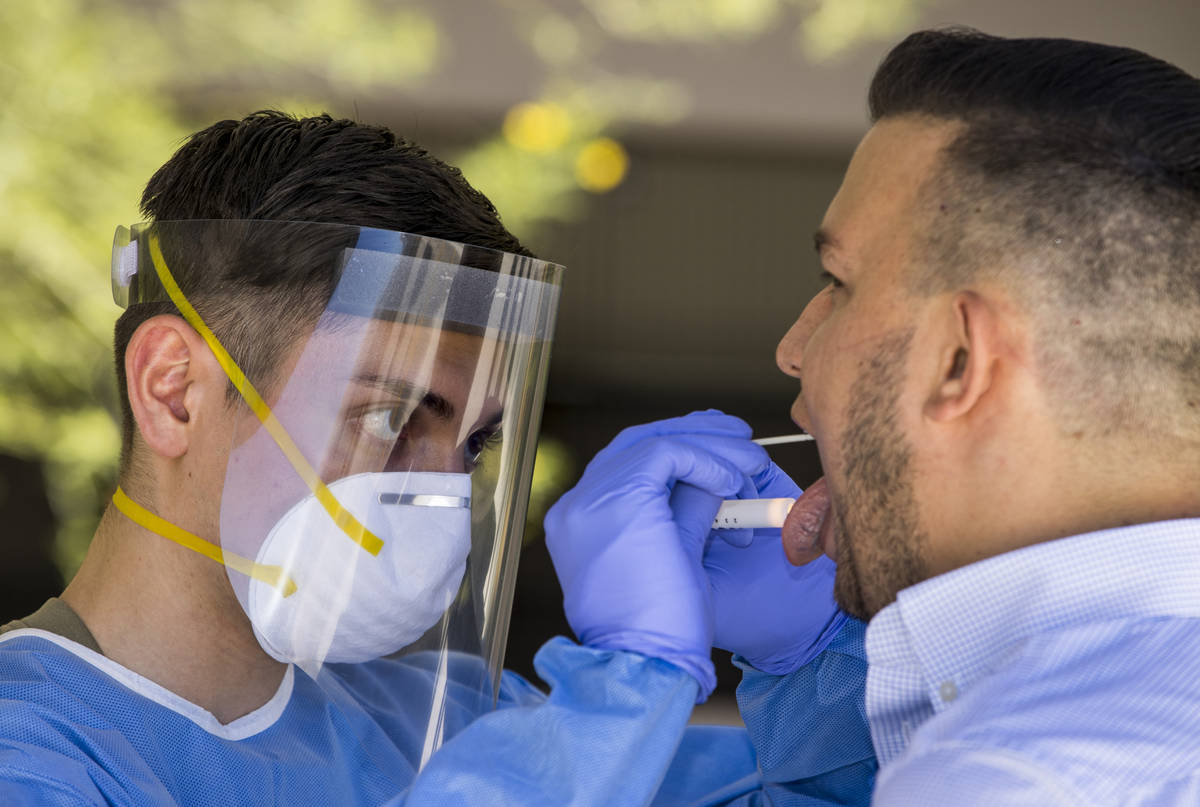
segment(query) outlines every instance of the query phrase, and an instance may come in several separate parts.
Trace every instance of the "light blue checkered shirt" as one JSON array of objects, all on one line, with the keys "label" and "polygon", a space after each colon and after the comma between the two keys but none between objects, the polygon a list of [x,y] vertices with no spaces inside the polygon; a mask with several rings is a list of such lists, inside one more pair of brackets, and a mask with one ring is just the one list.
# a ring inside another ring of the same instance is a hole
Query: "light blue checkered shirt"
[{"label": "light blue checkered shirt", "polygon": [[865,707],[880,768],[873,804],[960,807],[964,805],[1008,805],[1094,807],[1109,805],[1200,805],[1200,518],[1112,529],[1039,544],[969,565],[906,589],[870,622],[865,641],[869,662]]}]

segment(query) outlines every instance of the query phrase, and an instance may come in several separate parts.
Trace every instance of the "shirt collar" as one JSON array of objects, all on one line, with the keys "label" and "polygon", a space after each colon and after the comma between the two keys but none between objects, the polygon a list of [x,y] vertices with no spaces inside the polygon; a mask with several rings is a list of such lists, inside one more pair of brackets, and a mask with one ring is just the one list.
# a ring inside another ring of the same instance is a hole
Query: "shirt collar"
[{"label": "shirt collar", "polygon": [[866,644],[869,664],[886,664],[908,657],[917,661],[935,709],[939,709],[999,665],[1011,644],[1036,634],[1085,622],[1160,616],[1200,617],[1200,519],[1185,519],[1104,530],[1041,543],[977,562],[907,588],[869,623]]}]

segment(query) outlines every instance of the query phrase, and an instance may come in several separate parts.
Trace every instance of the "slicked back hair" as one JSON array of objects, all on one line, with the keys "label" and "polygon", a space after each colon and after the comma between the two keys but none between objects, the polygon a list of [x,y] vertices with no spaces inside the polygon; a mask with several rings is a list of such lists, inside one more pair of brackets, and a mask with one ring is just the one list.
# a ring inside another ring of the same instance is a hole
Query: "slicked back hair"
[{"label": "slicked back hair", "polygon": [[919,259],[910,281],[916,292],[930,294],[961,289],[980,279],[999,281],[1021,302],[1032,319],[1038,367],[1064,431],[1103,435],[1128,430],[1200,441],[1200,81],[1172,65],[1132,49],[1063,39],[1005,39],[957,29],[914,33],[892,50],[876,72],[868,97],[873,120],[910,116],[960,123],[934,174],[921,190],[915,222]]},{"label": "slicked back hair", "polygon": [[[140,204],[145,217],[156,222],[224,219],[311,222],[380,228],[439,238],[522,255],[532,254],[503,226],[491,201],[468,184],[459,171],[383,127],[320,116],[299,118],[267,109],[238,120],[224,120],[192,135],[148,182]],[[250,379],[271,379],[278,362],[322,310],[334,286],[336,265],[326,260],[271,259],[262,248],[254,260],[212,261],[211,277],[201,277],[202,288],[189,298]],[[128,399],[124,366],[126,348],[136,328],[154,315],[178,312],[171,303],[144,303],[130,306],[117,321],[114,331],[114,352],[123,417],[122,473],[129,470],[135,425]],[[164,242],[168,263],[195,259],[196,250],[180,247],[173,256]]]}]

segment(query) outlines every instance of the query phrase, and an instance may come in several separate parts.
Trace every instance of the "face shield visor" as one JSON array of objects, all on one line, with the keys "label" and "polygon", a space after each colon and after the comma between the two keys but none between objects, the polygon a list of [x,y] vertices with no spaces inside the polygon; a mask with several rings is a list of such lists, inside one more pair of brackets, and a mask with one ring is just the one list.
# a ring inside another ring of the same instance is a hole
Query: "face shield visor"
[{"label": "face shield visor", "polygon": [[212,436],[227,447],[216,535],[195,535],[163,522],[118,490],[117,505],[135,521],[221,564],[263,650],[280,661],[294,663],[316,681],[339,687],[338,666],[391,664],[422,671],[429,684],[408,689],[409,721],[429,719],[423,742],[426,753],[496,697],[531,478],[562,268],[543,261],[436,239],[376,229],[313,223],[221,220],[148,223],[118,229],[113,252],[113,296],[122,307],[151,303],[182,316],[204,339],[230,379],[228,432]]}]

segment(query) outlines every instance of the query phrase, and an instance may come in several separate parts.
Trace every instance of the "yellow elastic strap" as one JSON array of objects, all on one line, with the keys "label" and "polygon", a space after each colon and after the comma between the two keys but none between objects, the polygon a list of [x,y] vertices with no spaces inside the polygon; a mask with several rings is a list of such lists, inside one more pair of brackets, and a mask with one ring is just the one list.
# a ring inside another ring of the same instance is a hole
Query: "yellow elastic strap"
[{"label": "yellow elastic strap", "polygon": [[254,579],[280,590],[285,598],[292,595],[297,589],[296,583],[278,566],[260,564],[226,550],[161,518],[130,499],[119,486],[111,499],[120,512],[142,527]]},{"label": "yellow elastic strap", "polygon": [[152,234],[147,237],[150,255],[159,279],[171,299],[186,320],[204,339],[237,390],[274,440],[298,474],[337,526],[354,542],[373,555],[378,555],[383,546],[383,541],[369,530],[341,505],[306,459],[267,404],[187,299],[167,268],[156,236]]}]

